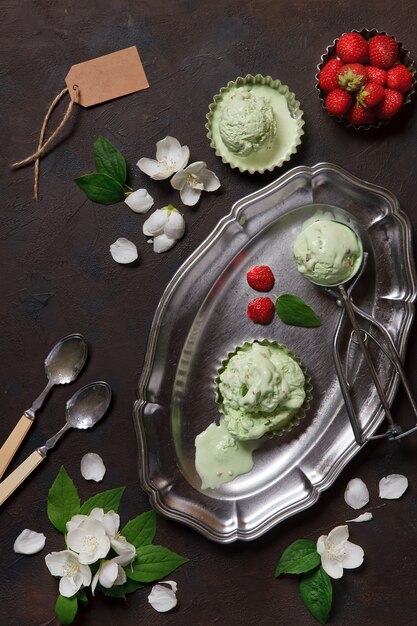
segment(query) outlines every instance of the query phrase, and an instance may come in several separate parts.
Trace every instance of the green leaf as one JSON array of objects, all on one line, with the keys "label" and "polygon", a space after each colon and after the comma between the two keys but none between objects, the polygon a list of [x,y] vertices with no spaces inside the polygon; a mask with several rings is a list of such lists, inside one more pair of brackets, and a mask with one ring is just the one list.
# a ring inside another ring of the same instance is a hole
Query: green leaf
[{"label": "green leaf", "polygon": [[320,563],[320,556],[317,551],[314,541],[301,539],[295,541],[286,548],[283,553],[277,564],[275,572],[276,577],[283,573],[292,574],[299,574],[307,572],[317,567]]},{"label": "green leaf", "polygon": [[322,567],[320,567],[303,575],[300,580],[299,590],[302,599],[306,607],[310,612],[321,624],[325,624],[328,620],[332,603],[332,585],[329,577]]},{"label": "green leaf", "polygon": [[137,548],[146,545],[151,544],[154,538],[156,531],[156,511],[150,510],[139,515],[135,518],[129,521],[121,531],[121,535],[125,537],[129,543],[133,544]]},{"label": "green leaf", "polygon": [[75,179],[76,183],[89,199],[97,203],[107,205],[116,203],[124,199],[124,189],[122,184],[112,177],[105,173],[98,173],[94,172],[79,177]]},{"label": "green leaf", "polygon": [[109,141],[104,136],[99,136],[94,144],[93,152],[97,172],[107,174],[123,185],[125,184],[127,174],[126,167],[126,162],[121,152]]},{"label": "green leaf", "polygon": [[78,599],[79,603],[86,607],[88,606],[88,598],[86,593],[82,590],[81,590],[77,592],[76,597]]},{"label": "green leaf", "polygon": [[117,513],[121,499],[125,490],[125,487],[121,487],[102,492],[97,494],[82,504],[80,510],[80,514],[89,515],[94,508],[102,508],[106,512],[112,510]]},{"label": "green leaf", "polygon": [[300,298],[292,294],[283,294],[276,299],[275,308],[278,315],[283,322],[288,325],[306,327],[317,327],[321,325],[321,321],[317,316],[312,308],[308,305]]},{"label": "green leaf", "polygon": [[139,582],[146,583],[152,582],[156,580],[160,580],[182,565],[189,560],[176,554],[165,547],[151,544],[152,545],[143,546],[137,549],[137,557],[132,566],[125,567],[126,576],[129,578]]},{"label": "green leaf", "polygon": [[58,474],[48,493],[47,504],[47,513],[49,519],[56,529],[63,533],[66,533],[66,522],[70,520],[73,515],[79,513],[80,505],[80,500],[76,487],[63,466],[61,466]]},{"label": "green leaf", "polygon": [[78,607],[78,603],[77,596],[75,595],[69,598],[59,595],[56,602],[55,611],[58,618],[61,624],[65,626],[70,624],[74,621],[77,611]]},{"label": "green leaf", "polygon": [[122,585],[115,585],[110,588],[105,588],[100,585],[97,586],[97,589],[101,591],[105,595],[108,597],[119,598],[126,599],[126,595],[134,592],[139,589],[143,588],[143,585],[134,580],[129,580],[128,578],[127,582]]}]

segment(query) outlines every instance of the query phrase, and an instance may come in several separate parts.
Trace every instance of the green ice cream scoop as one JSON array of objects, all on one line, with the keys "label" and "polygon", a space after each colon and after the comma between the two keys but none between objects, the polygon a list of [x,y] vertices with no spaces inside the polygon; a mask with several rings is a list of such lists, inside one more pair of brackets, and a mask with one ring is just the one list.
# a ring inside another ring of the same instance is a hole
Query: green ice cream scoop
[{"label": "green ice cream scoop", "polygon": [[219,125],[219,132],[222,140],[229,150],[239,156],[248,156],[273,140],[276,134],[277,126],[273,108],[267,98],[245,87],[239,87],[225,95]]},{"label": "green ice cream scoop", "polygon": [[336,286],[346,281],[356,273],[361,264],[363,252],[361,241],[352,229],[339,222],[328,220],[319,220],[312,223],[299,233],[293,244],[293,251],[298,271],[313,283],[324,286]]}]

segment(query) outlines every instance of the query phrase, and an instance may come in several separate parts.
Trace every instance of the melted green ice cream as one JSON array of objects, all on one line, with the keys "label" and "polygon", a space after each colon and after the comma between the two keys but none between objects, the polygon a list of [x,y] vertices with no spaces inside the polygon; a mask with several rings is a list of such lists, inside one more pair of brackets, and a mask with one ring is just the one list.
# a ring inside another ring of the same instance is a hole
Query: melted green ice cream
[{"label": "melted green ice cream", "polygon": [[341,223],[329,220],[319,220],[309,225],[299,234],[294,242],[293,249],[298,271],[308,279],[320,285],[337,285],[345,281],[355,273],[360,265],[362,257],[362,247],[359,238],[349,227]]},{"label": "melted green ice cream", "polygon": [[305,397],[305,376],[299,364],[282,348],[274,344],[264,345],[254,341],[240,349],[232,356],[219,376],[218,385],[218,392],[225,423],[230,434],[239,440],[258,439],[267,433],[277,431],[290,421],[304,403]]},{"label": "melted green ice cream", "polygon": [[219,131],[223,142],[230,151],[240,156],[247,156],[257,151],[266,144],[272,141],[276,133],[277,125],[273,109],[269,101],[263,95],[258,95],[245,87],[240,87],[227,94],[224,98],[223,106],[219,123]]}]

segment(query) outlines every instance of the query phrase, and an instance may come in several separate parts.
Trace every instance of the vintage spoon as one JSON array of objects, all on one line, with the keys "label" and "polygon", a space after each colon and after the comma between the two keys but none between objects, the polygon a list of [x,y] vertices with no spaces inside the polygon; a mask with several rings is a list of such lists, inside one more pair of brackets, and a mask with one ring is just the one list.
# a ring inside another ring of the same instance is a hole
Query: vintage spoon
[{"label": "vintage spoon", "polygon": [[57,342],[48,355],[45,360],[45,369],[48,380],[46,387],[33,403],[30,409],[26,410],[6,440],[0,450],[0,480],[9,464],[30,428],[35,418],[35,413],[42,405],[51,388],[55,385],[68,383],[74,381],[84,366],[87,356],[87,345],[85,340],[80,334],[71,334]]},{"label": "vintage spoon", "polygon": [[41,447],[36,450],[11,473],[4,481],[0,482],[0,506],[15,490],[46,457],[49,450],[53,448],[64,433],[71,428],[84,429],[90,428],[102,418],[109,406],[111,398],[111,387],[105,382],[94,382],[83,387],[74,394],[68,401],[66,405],[66,423],[62,428]]}]

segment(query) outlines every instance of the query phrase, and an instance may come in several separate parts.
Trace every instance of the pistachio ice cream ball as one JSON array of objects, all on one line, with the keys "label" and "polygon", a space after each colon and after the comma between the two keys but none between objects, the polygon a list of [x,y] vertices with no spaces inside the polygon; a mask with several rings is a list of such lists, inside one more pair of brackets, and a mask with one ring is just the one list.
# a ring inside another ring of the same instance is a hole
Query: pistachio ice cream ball
[{"label": "pistachio ice cream ball", "polygon": [[247,156],[257,151],[272,140],[276,134],[277,124],[272,106],[264,96],[256,94],[246,87],[239,87],[225,95],[219,126],[219,130],[222,141],[230,151],[240,156]]},{"label": "pistachio ice cream ball", "polygon": [[351,228],[339,222],[328,220],[319,220],[312,223],[299,233],[293,244],[293,251],[298,271],[308,279],[317,284],[330,286],[341,284],[355,274],[359,267],[362,259],[362,246],[359,238]]}]

